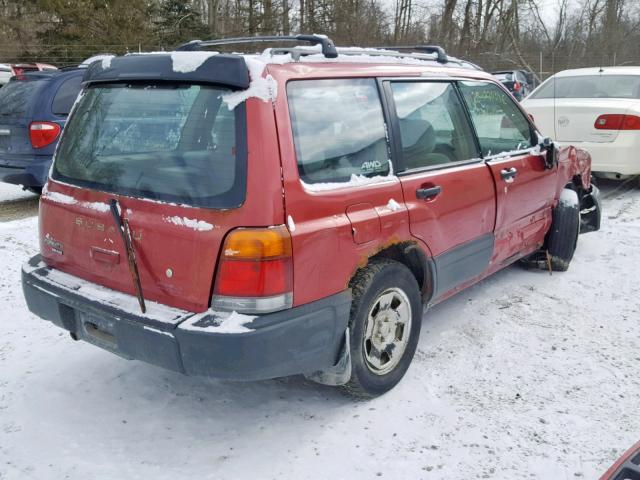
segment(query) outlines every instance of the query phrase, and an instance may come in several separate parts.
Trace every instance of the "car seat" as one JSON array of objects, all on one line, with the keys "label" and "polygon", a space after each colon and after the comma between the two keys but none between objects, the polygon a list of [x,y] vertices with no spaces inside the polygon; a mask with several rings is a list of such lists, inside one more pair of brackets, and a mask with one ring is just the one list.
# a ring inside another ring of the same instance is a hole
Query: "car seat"
[{"label": "car seat", "polygon": [[437,140],[435,130],[429,121],[421,119],[404,118],[399,121],[403,148],[403,153],[405,164],[408,169],[418,168],[450,162],[450,158],[446,155],[437,151],[436,144]]}]

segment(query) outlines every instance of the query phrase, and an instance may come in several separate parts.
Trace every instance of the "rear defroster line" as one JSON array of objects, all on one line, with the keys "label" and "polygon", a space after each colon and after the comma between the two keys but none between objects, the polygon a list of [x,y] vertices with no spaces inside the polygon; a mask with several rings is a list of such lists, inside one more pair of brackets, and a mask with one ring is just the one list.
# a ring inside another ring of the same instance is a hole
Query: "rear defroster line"
[{"label": "rear defroster line", "polygon": [[135,255],[133,247],[131,232],[128,220],[122,218],[122,211],[119,202],[115,199],[111,199],[110,204],[111,213],[119,229],[126,251],[127,257],[127,261],[138,300],[142,313],[146,313],[146,307],[144,299]]}]

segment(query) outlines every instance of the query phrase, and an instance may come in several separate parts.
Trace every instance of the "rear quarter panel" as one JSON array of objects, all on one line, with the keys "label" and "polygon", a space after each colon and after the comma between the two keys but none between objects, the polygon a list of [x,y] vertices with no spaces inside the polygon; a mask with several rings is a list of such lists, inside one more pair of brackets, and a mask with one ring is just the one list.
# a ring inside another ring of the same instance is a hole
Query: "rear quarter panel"
[{"label": "rear quarter panel", "polygon": [[[299,177],[286,93],[286,82],[291,79],[332,78],[309,68],[309,75],[305,75],[305,65],[300,65],[293,70],[284,70],[275,75],[278,82],[278,94],[275,104],[285,200],[285,215],[291,217],[289,224],[292,240],[294,271],[294,306],[304,304],[345,290],[358,268],[366,265],[370,257],[387,247],[411,239],[408,211],[405,206],[400,181],[396,176],[390,176],[388,181],[371,185],[348,187],[319,192],[306,190]],[[427,247],[418,240],[412,239],[424,251],[428,251]],[[357,237],[362,231],[366,227],[366,237],[363,241]],[[393,199],[399,205],[389,208],[389,201]],[[352,221],[364,222],[360,226],[351,224],[350,217]],[[341,72],[337,77],[350,76]],[[354,69],[350,69],[352,76],[356,76]]]}]

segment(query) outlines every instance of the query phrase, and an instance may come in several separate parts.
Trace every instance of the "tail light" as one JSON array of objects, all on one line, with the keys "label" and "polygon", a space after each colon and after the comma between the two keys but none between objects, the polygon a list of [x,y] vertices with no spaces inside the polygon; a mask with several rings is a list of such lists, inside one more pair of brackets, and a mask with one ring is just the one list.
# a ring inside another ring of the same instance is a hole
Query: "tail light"
[{"label": "tail light", "polygon": [[38,149],[45,147],[56,141],[61,132],[61,128],[57,123],[51,122],[32,122],[29,127],[30,140],[33,148]]},{"label": "tail light", "polygon": [[212,303],[214,309],[247,313],[266,313],[290,308],[292,304],[293,275],[290,233],[284,225],[266,228],[239,228],[232,231],[225,240],[218,266]]},{"label": "tail light", "polygon": [[599,116],[596,120],[594,125],[595,129],[602,130],[640,130],[640,117],[635,115],[615,114],[605,114]]},{"label": "tail light", "polygon": [[516,92],[520,91],[521,87],[521,84],[520,83],[516,81],[514,84],[514,87],[513,87]]}]

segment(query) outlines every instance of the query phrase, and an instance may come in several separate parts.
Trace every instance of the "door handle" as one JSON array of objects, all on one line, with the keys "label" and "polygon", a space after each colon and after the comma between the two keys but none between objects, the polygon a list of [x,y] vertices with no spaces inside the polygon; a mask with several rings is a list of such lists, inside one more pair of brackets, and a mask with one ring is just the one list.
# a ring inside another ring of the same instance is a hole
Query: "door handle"
[{"label": "door handle", "polygon": [[510,168],[501,170],[501,175],[502,179],[507,180],[513,179],[515,178],[517,174],[517,170],[514,166]]},{"label": "door handle", "polygon": [[429,199],[434,197],[440,194],[442,190],[441,186],[434,186],[432,187],[424,188],[420,188],[416,190],[416,197],[419,199]]}]

